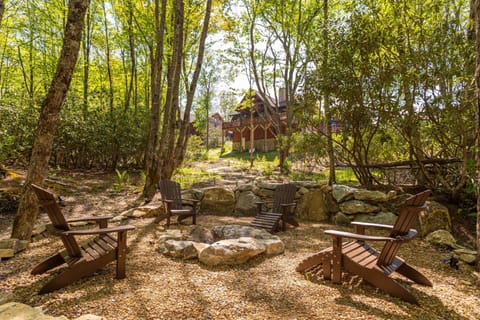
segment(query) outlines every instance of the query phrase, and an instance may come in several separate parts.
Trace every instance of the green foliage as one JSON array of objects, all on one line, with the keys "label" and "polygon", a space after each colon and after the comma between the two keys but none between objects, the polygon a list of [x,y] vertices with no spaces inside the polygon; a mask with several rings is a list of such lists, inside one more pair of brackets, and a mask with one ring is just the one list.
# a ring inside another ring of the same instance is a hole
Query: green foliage
[{"label": "green foliage", "polygon": [[194,167],[190,167],[186,166],[186,167],[177,168],[174,173],[174,180],[180,183],[182,188],[189,188],[196,184],[208,182],[210,184],[216,180],[220,180],[221,176],[216,173],[208,172],[202,168]]},{"label": "green foliage", "polygon": [[116,176],[115,177],[115,181],[113,185],[113,190],[117,193],[121,192],[124,187],[128,184],[130,183],[130,177],[127,171],[128,170],[119,171],[121,170],[115,169]]}]

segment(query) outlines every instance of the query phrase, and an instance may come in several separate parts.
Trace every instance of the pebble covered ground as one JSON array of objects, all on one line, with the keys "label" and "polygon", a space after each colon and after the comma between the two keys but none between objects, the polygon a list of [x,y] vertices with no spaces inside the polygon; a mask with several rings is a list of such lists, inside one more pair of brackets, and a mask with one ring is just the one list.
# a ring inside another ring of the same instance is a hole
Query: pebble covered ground
[{"label": "pebble covered ground", "polygon": [[[48,237],[32,243],[28,249],[8,260],[0,261],[0,292],[13,293],[15,301],[42,308],[47,314],[57,316],[63,315],[71,319],[84,314],[95,314],[109,320],[146,319],[396,319],[467,319],[480,320],[480,277],[471,266],[461,264],[458,271],[441,261],[450,255],[420,239],[413,240],[401,247],[399,255],[422,272],[434,283],[434,287],[423,287],[398,276],[393,276],[409,287],[421,305],[416,306],[385,294],[355,277],[344,275],[343,285],[335,285],[328,281],[311,282],[295,271],[297,264],[307,256],[331,245],[331,239],[323,234],[324,229],[339,228],[333,225],[301,221],[300,227],[292,228],[278,234],[285,244],[285,253],[274,257],[259,256],[242,265],[210,267],[201,264],[196,260],[173,259],[158,253],[158,238],[164,231],[164,226],[153,223],[154,218],[141,218],[124,222],[137,226],[128,236],[129,252],[127,256],[127,279],[115,280],[115,263],[110,264],[99,272],[62,289],[46,295],[37,295],[38,290],[59,270],[39,276],[29,275],[32,268],[43,259],[62,247],[60,240],[54,237]],[[57,193],[65,195],[66,207],[62,209],[68,217],[113,214],[117,214],[131,206],[139,194],[128,192],[113,193],[108,187],[111,183],[98,174],[75,176],[71,174],[69,182],[75,186],[74,191],[64,192],[57,186]],[[216,225],[231,224],[249,224],[251,217],[226,217],[209,215],[204,212],[197,220],[197,224],[210,228]],[[9,238],[12,216],[1,216],[0,221],[0,239]],[[172,229],[189,229],[189,225],[172,225]],[[39,221],[47,221],[44,213]]]},{"label": "pebble covered ground", "polygon": [[[0,262],[0,291],[13,293],[17,301],[34,306],[41,306],[47,314],[72,318],[88,313],[103,316],[107,319],[423,319],[480,319],[480,300],[479,279],[471,266],[461,265],[458,271],[440,261],[447,255],[421,240],[414,240],[403,247],[399,255],[417,267],[434,283],[434,287],[424,287],[400,278],[420,301],[420,307],[389,296],[354,277],[345,275],[343,285],[335,285],[327,281],[312,282],[295,272],[296,265],[311,253],[330,245],[330,239],[322,234],[324,229],[333,227],[325,224],[302,222],[301,227],[278,234],[286,244],[286,253],[273,257],[260,257],[238,266],[207,267],[194,260],[171,259],[157,252],[157,240],[165,228],[153,223],[153,218],[131,220],[138,228],[129,234],[128,242],[130,249],[127,259],[127,279],[115,280],[115,263],[111,264],[96,274],[58,291],[44,295],[37,295],[38,290],[53,275],[31,276],[29,272],[37,262],[62,246],[58,239],[51,237],[32,243],[29,249],[8,260]],[[208,227],[221,224],[239,223],[246,224],[250,218],[199,216],[198,224]],[[170,228],[190,228],[186,226],[174,225]]]}]

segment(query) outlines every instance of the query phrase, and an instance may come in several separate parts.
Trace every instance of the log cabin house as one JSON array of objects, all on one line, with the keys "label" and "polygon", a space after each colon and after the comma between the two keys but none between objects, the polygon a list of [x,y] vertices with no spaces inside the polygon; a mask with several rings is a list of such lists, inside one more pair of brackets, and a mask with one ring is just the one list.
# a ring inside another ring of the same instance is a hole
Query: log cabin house
[{"label": "log cabin house", "polygon": [[232,151],[248,151],[250,148],[251,129],[253,128],[253,146],[255,150],[264,152],[276,150],[276,145],[277,127],[274,123],[266,108],[278,114],[281,124],[282,133],[285,129],[286,117],[286,106],[285,99],[280,99],[278,106],[274,100],[269,97],[263,100],[262,96],[255,92],[254,96],[251,103],[254,104],[249,108],[247,104],[248,94],[244,96],[242,100],[238,105],[229,122],[223,122],[222,129],[223,132],[222,137],[228,137],[232,139]]}]

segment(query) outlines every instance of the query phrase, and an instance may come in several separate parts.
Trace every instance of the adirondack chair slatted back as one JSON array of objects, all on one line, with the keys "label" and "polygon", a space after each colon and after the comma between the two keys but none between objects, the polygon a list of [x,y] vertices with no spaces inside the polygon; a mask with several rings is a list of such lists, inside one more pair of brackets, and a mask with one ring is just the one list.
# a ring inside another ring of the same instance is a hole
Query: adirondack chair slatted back
[{"label": "adirondack chair slatted back", "polygon": [[284,184],[277,186],[275,190],[273,204],[272,212],[278,213],[282,213],[282,209],[281,204],[290,204],[294,202],[296,191],[297,188],[295,184]]},{"label": "adirondack chair slatted back", "polygon": [[174,181],[168,180],[161,180],[159,183],[159,189],[163,200],[170,200],[174,202],[171,205],[171,209],[176,210],[182,209],[182,200],[180,184]]},{"label": "adirondack chair slatted back", "polygon": [[[393,238],[400,236],[406,235],[409,231],[418,216],[418,214],[426,208],[425,203],[431,193],[431,190],[426,190],[407,199],[404,204],[389,236]],[[384,246],[378,258],[377,265],[382,266],[388,266],[392,263],[396,255],[401,244],[401,242],[395,241],[388,241]]]},{"label": "adirondack chair slatted back", "polygon": [[[50,192],[36,185],[33,184],[31,185],[39,201],[39,203],[46,212],[54,227],[61,231],[66,231],[71,230],[64,216],[61,211],[60,207],[55,199],[55,196]],[[61,235],[61,239],[70,257],[81,257],[82,254],[79,246],[75,239],[73,235]]]}]

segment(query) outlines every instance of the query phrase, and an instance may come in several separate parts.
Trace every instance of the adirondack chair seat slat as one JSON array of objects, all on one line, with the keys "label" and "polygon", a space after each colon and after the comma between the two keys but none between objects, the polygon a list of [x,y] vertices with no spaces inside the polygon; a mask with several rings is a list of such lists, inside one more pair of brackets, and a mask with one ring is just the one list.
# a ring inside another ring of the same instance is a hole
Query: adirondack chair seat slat
[{"label": "adirondack chair seat slat", "polygon": [[[78,280],[83,277],[90,275],[110,262],[117,261],[117,268],[116,277],[120,279],[125,277],[125,259],[124,255],[126,251],[125,244],[127,232],[136,227],[129,225],[114,227],[108,227],[107,224],[108,217],[94,217],[69,219],[69,221],[74,221],[91,220],[96,221],[99,229],[91,230],[71,230],[69,225],[62,213],[59,205],[55,200],[55,196],[47,190],[33,184],[31,186],[35,193],[39,201],[40,206],[46,211],[51,221],[54,228],[58,231],[56,235],[60,237],[64,245],[65,249],[46,259],[40,263],[32,270],[32,274],[40,274],[64,264],[68,265],[61,272],[47,282],[40,290],[41,294],[50,292],[64,287]],[[75,237],[80,235],[82,236],[89,235],[95,235],[95,237],[89,241],[79,245]],[[117,237],[110,236],[110,233],[116,234]]]},{"label": "adirondack chair seat slat", "polygon": [[276,187],[274,193],[273,206],[271,212],[264,210],[264,204],[270,201],[262,201],[256,202],[257,206],[257,214],[250,224],[252,227],[264,229],[270,232],[276,232],[282,230],[286,230],[286,223],[290,224],[294,226],[299,226],[294,216],[294,213],[296,205],[294,201],[297,188],[295,184],[283,184]]},{"label": "adirondack chair seat slat", "polygon": [[[110,240],[115,240],[110,237],[111,236],[106,236],[102,237],[99,237],[96,241],[99,246],[105,251],[109,251],[113,249],[115,249],[115,244],[111,244]],[[108,238],[108,242],[107,240]]]},{"label": "adirondack chair seat slat", "polygon": [[[393,226],[365,223],[352,223],[355,227],[357,234],[333,230],[326,230],[325,233],[332,236],[333,245],[304,259],[295,269],[299,272],[305,273],[314,278],[319,278],[322,274],[324,279],[332,279],[334,283],[341,283],[341,276],[343,271],[360,276],[368,282],[391,295],[405,300],[412,303],[418,304],[418,300],[407,289],[390,277],[393,272],[397,272],[419,284],[432,286],[431,282],[422,274],[396,255],[401,244],[412,239],[417,235],[417,231],[411,228],[419,213],[426,208],[425,203],[432,191],[428,190],[410,197],[406,200],[394,225]],[[366,227],[372,227],[390,230],[389,237],[364,235]],[[377,251],[367,243],[369,241],[385,241],[382,251]],[[342,242],[343,237],[353,239],[347,242]]]}]

